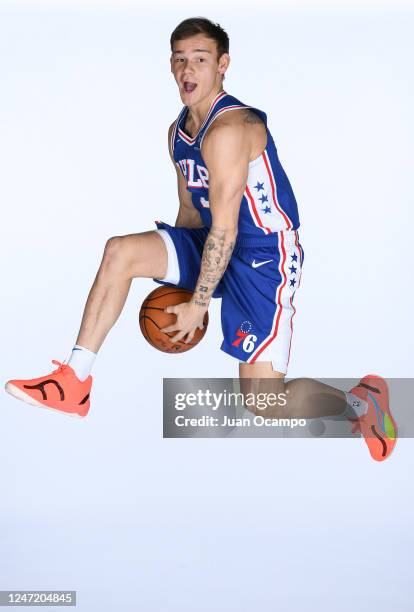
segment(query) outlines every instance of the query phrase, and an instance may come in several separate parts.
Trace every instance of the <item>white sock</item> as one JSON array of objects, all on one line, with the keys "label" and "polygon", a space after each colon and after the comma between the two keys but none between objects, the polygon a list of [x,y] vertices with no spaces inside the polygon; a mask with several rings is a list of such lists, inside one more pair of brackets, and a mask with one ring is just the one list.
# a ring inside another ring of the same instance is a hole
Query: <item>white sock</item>
[{"label": "white sock", "polygon": [[368,409],[367,401],[361,399],[357,396],[353,394],[348,392],[344,392],[347,404],[343,414],[352,418],[355,414],[359,417],[366,413]]},{"label": "white sock", "polygon": [[79,380],[84,381],[88,377],[90,373],[97,354],[93,352],[86,348],[79,345],[75,345],[72,351],[71,355],[69,359],[68,364],[74,371],[76,375]]}]

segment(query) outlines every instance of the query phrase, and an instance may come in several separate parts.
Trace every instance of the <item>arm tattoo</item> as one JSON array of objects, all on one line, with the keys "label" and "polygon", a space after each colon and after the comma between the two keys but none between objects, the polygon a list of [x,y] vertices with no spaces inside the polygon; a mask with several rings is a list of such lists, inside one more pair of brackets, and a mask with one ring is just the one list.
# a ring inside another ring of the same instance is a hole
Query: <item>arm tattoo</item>
[{"label": "arm tattoo", "polygon": [[244,120],[246,123],[255,124],[262,123],[262,121],[258,115],[254,112],[250,110],[246,109],[244,116]]},{"label": "arm tattoo", "polygon": [[226,231],[221,229],[214,228],[210,230],[204,247],[199,278],[197,284],[192,300],[193,303],[207,308],[213,293],[224,273],[226,269],[236,243],[226,238]]}]

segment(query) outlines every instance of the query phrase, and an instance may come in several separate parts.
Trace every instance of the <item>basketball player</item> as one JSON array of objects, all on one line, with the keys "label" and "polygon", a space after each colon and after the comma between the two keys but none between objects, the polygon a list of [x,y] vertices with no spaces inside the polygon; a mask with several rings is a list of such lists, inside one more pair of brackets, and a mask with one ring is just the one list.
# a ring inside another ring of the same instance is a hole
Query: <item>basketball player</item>
[{"label": "basketball player", "polygon": [[10,380],[5,389],[19,399],[77,416],[86,416],[90,407],[91,371],[98,350],[122,311],[133,278],[152,278],[161,283],[187,288],[194,292],[190,302],[171,307],[167,311],[176,314],[176,322],[163,331],[174,332],[172,342],[183,339],[190,343],[197,327],[202,328],[204,316],[212,297],[221,297],[222,350],[239,361],[239,374],[244,392],[256,392],[262,380],[270,381],[277,393],[289,389],[289,405],[295,416],[319,416],[323,414],[343,414],[353,418],[354,427],[362,432],[372,456],[379,461],[387,458],[396,443],[396,427],[389,410],[387,384],[381,377],[367,376],[347,394],[307,378],[285,383],[291,345],[294,295],[300,284],[304,253],[298,237],[299,217],[293,189],[281,165],[264,111],[248,106],[223,90],[223,80],[230,63],[228,35],[220,26],[202,18],[191,18],[180,23],[171,35],[171,67],[184,107],[169,129],[168,146],[177,175],[179,206],[175,227],[157,221],[157,230],[110,238],[106,244],[101,264],[88,297],[78,337],[67,364],[52,361],[59,367],[51,373],[32,380]]}]

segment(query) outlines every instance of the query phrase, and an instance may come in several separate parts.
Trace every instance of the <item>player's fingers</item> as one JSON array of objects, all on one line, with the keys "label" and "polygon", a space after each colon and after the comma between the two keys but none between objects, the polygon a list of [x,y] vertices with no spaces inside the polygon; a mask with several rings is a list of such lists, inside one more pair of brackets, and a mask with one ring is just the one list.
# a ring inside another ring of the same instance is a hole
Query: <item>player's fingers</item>
[{"label": "player's fingers", "polygon": [[189,343],[193,340],[195,332],[195,328],[193,331],[188,334],[186,339],[185,342],[186,343],[188,344]]},{"label": "player's fingers", "polygon": [[198,329],[203,330],[204,328],[204,324],[200,324],[198,327]]},{"label": "player's fingers", "polygon": [[181,328],[178,327],[177,324],[173,324],[164,328],[160,329],[160,331],[166,333],[176,331]]},{"label": "player's fingers", "polygon": [[176,342],[180,340],[184,337],[185,333],[186,332],[180,332],[170,339],[172,343]]},{"label": "player's fingers", "polygon": [[176,306],[170,306],[172,305],[168,306],[164,309],[164,312],[169,313],[175,314],[175,312]]}]

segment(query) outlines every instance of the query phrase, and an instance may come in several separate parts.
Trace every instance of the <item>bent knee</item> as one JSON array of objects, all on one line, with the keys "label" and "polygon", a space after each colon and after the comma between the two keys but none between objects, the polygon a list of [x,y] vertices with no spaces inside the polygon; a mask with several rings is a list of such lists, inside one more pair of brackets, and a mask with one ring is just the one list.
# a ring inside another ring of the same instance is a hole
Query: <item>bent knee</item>
[{"label": "bent knee", "polygon": [[120,245],[121,245],[123,236],[114,236],[110,238],[106,241],[105,248],[105,253],[110,254],[111,254],[119,249]]},{"label": "bent knee", "polygon": [[128,255],[127,254],[128,249],[127,248],[126,236],[113,236],[107,240],[105,246],[103,259],[104,263],[108,266],[121,266],[126,264]]},{"label": "bent knee", "polygon": [[114,236],[108,239],[105,246],[103,261],[103,267],[106,273],[120,274],[129,278],[139,277],[158,278],[164,278],[167,266],[167,251],[163,240],[155,231],[138,234],[131,234],[120,236]]}]

